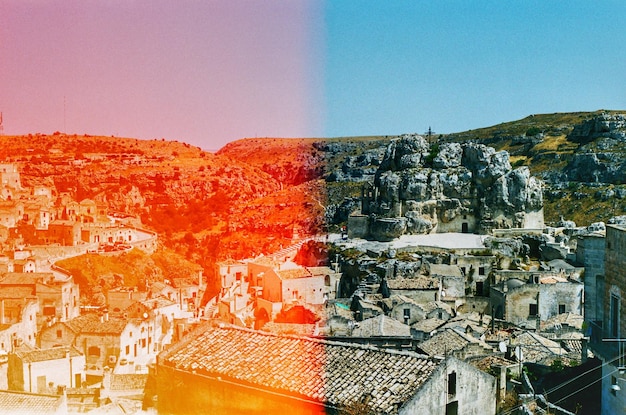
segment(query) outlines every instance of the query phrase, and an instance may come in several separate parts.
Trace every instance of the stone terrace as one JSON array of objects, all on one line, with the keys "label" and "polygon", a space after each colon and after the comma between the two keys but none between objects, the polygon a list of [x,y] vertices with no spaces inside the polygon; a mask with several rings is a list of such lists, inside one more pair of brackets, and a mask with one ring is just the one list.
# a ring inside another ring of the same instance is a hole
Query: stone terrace
[{"label": "stone terrace", "polygon": [[286,394],[319,402],[336,408],[358,401],[365,395],[371,397],[369,404],[373,410],[378,412],[393,413],[405,402],[427,381],[438,365],[437,361],[411,352],[385,351],[366,346],[361,346],[293,336],[282,336],[227,326],[213,327],[209,326],[195,336],[159,355],[159,364],[210,377],[221,377],[237,382],[256,385],[267,390],[278,390]]}]

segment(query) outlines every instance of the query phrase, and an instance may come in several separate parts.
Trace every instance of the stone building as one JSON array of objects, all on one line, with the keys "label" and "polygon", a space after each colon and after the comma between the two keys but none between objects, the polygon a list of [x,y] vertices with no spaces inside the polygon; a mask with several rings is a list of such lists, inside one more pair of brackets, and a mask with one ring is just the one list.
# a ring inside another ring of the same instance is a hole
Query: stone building
[{"label": "stone building", "polygon": [[585,298],[584,315],[586,320],[592,324],[601,326],[604,313],[602,298],[604,293],[605,257],[605,235],[600,233],[592,233],[583,235],[577,237],[576,262],[584,266],[585,270],[584,277],[584,286]]},{"label": "stone building", "polygon": [[55,386],[64,386],[72,388],[81,386],[85,379],[85,356],[73,347],[56,347],[47,349],[33,349],[19,350],[9,354],[7,372],[9,389],[12,390],[41,393],[48,393],[51,385]]},{"label": "stone building", "polygon": [[592,325],[593,332],[591,338],[590,347],[596,356],[602,360],[602,395],[601,399],[602,413],[621,413],[626,406],[626,360],[624,351],[626,346],[626,320],[623,316],[626,305],[626,248],[626,227],[622,225],[607,225],[606,230],[604,292],[597,292],[597,302],[603,306],[602,323],[600,327]]},{"label": "stone building", "polygon": [[571,313],[582,315],[583,311],[583,292],[584,288],[583,283],[555,275],[551,276],[533,277],[529,282],[514,278],[509,279],[491,287],[490,296],[495,315],[494,317],[503,319],[515,324],[528,327],[537,327],[538,322],[548,319],[558,314]]},{"label": "stone building", "polygon": [[156,376],[159,412],[171,414],[207,413],[220,414],[261,414],[270,413],[315,414],[360,413],[387,414],[441,413],[450,414],[495,414],[496,379],[461,361],[451,357],[441,361],[410,352],[386,350],[365,346],[290,336],[283,336],[227,326],[217,327],[205,326],[193,336],[160,354],[157,361]]},{"label": "stone building", "polygon": [[62,277],[60,273],[47,272],[43,273],[29,272],[24,273],[8,273],[0,277],[0,295],[4,292],[12,291],[15,292],[19,291],[25,296],[29,296],[36,297],[39,303],[39,312],[37,318],[37,323],[39,327],[46,322],[54,320],[66,321],[76,317],[80,314],[80,306],[79,301],[80,295],[78,283],[77,285],[71,276],[66,276]]}]

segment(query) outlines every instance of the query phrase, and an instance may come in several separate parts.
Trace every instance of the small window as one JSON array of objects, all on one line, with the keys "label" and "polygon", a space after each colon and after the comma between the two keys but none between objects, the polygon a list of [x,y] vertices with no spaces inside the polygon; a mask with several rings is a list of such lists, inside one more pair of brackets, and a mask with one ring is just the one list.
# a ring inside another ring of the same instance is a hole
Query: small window
[{"label": "small window", "polygon": [[484,274],[485,276],[485,267],[479,267],[479,275],[483,276]]},{"label": "small window", "polygon": [[446,415],[458,415],[458,401],[454,401],[447,404],[446,405]]},{"label": "small window", "polygon": [[56,335],[57,339],[61,339],[62,337],[62,329],[61,331],[60,329],[56,331]]},{"label": "small window", "polygon": [[455,395],[456,393],[456,372],[452,372],[448,374],[448,394],[451,395]]},{"label": "small window", "polygon": [[565,304],[559,304],[558,307],[558,313],[561,314],[565,313],[566,311]]},{"label": "small window", "polygon": [[125,354],[128,355],[130,354],[130,346],[128,345],[126,345],[125,350]]},{"label": "small window", "polygon": [[537,316],[538,312],[538,305],[536,304],[529,304],[529,316],[533,317]]}]

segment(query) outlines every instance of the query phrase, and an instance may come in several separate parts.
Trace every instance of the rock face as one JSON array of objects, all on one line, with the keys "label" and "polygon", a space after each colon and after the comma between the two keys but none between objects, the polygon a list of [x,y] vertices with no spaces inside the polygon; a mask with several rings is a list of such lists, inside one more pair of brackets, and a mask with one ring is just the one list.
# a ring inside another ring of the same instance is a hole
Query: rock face
[{"label": "rock face", "polygon": [[626,139],[626,116],[621,114],[608,114],[604,113],[575,126],[572,131],[566,138],[570,141],[581,145],[563,171],[564,175],[564,180],[591,183],[626,183],[626,162],[623,156],[623,150]]},{"label": "rock face", "polygon": [[417,234],[435,232],[475,232],[484,233],[494,228],[543,227],[543,201],[541,181],[531,176],[527,167],[511,169],[508,152],[503,151],[497,152],[491,147],[473,143],[444,143],[431,145],[420,135],[405,135],[390,143],[375,174],[373,185],[368,184],[363,188],[362,215],[369,215],[368,235],[360,235],[380,240],[389,240],[404,234]]},{"label": "rock face", "polygon": [[569,141],[585,144],[599,137],[606,137],[621,141],[626,141],[626,116],[619,114],[612,115],[604,113],[575,126],[572,131],[567,137]]}]

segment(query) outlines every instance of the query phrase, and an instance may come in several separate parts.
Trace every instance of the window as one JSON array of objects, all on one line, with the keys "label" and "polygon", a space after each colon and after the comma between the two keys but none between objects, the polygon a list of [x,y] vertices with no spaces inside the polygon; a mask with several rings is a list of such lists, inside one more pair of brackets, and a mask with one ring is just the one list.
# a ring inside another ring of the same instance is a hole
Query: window
[{"label": "window", "polygon": [[456,393],[456,372],[452,371],[454,372],[449,373],[448,376],[448,394],[451,395],[455,395]]},{"label": "window", "polygon": [[92,346],[88,348],[88,356],[91,356],[100,357],[100,348],[96,346]]},{"label": "window", "polygon": [[558,307],[558,313],[561,314],[565,313],[566,311],[566,309],[565,304],[559,304]]},{"label": "window", "polygon": [[125,350],[125,354],[128,355],[130,354],[130,346],[128,345],[126,345]]},{"label": "window", "polygon": [[55,316],[56,312],[54,305],[50,306],[51,305],[44,305],[43,314],[45,316]]},{"label": "window", "polygon": [[479,267],[479,275],[483,276],[484,274],[485,276],[485,267],[483,266],[484,267]]},{"label": "window", "polygon": [[61,331],[60,329],[56,331],[56,335],[57,339],[61,339],[62,337],[62,329]]},{"label": "window", "polygon": [[407,324],[410,319],[410,315],[411,313],[409,308],[404,308],[403,311],[404,323]]},{"label": "window", "polygon": [[458,401],[453,401],[455,402],[451,402],[446,405],[446,415],[458,415]]},{"label": "window", "polygon": [[529,304],[529,316],[533,317],[538,315],[538,305],[536,304]]},{"label": "window", "polygon": [[476,284],[476,295],[479,296],[483,296],[484,292],[484,287],[483,282],[479,281],[477,281]]},{"label": "window", "polygon": [[612,293],[610,300],[610,328],[609,326],[610,331],[609,335],[613,338],[618,338],[619,336],[620,304],[620,298]]}]

